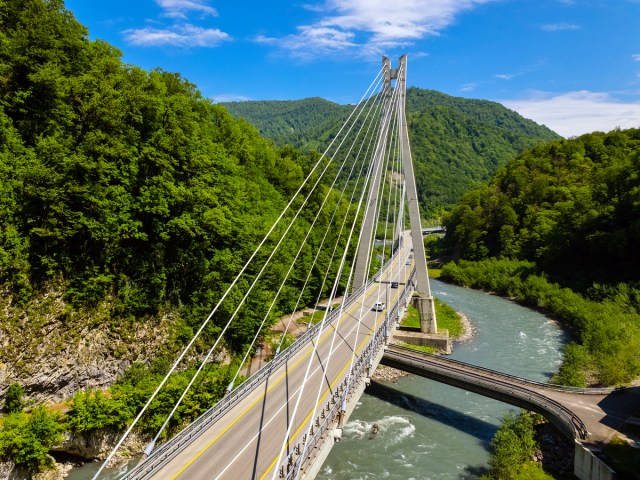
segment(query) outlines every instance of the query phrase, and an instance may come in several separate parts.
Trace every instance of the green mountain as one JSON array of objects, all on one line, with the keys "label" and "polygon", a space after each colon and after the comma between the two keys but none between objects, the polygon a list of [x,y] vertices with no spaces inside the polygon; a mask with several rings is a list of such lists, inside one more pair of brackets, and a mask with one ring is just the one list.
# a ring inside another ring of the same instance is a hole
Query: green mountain
[{"label": "green mountain", "polygon": [[[413,87],[407,90],[407,114],[418,189],[424,217],[436,217],[457,202],[467,190],[489,179],[499,166],[503,165],[521,151],[560,137],[549,129],[523,117],[495,102],[454,97],[437,92]],[[232,115],[243,118],[258,127],[261,133],[280,145],[287,143],[308,150],[323,147],[351,110],[351,106],[343,106],[317,98],[296,101],[253,101],[223,103]]]},{"label": "green mountain", "polygon": [[288,144],[307,150],[320,148],[322,136],[334,128],[337,123],[344,120],[353,108],[347,105],[340,105],[318,97],[314,97],[301,100],[287,101],[251,101],[219,103],[236,117],[241,117],[258,128],[262,136],[272,139],[278,146]]}]

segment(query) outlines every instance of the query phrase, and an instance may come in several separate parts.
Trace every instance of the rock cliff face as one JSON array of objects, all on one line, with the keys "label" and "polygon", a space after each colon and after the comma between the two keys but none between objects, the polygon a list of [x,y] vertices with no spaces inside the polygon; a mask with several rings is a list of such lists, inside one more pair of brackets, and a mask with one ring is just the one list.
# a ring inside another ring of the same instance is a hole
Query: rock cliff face
[{"label": "rock cliff face", "polygon": [[28,305],[16,306],[8,295],[0,296],[0,405],[10,383],[17,382],[23,385],[29,397],[38,401],[53,402],[60,401],[70,397],[79,389],[104,387],[113,383],[116,378],[134,362],[145,362],[154,356],[168,341],[173,320],[170,313],[151,318],[112,321],[110,315],[110,305],[106,303],[99,305],[90,311],[77,311],[66,304],[60,291],[52,290],[45,295],[32,301]]},{"label": "rock cliff face", "polygon": [[[122,432],[117,432],[100,430],[82,434],[68,433],[62,444],[51,449],[54,452],[62,452],[89,460],[105,460],[122,435]],[[141,453],[151,439],[133,431],[127,438],[118,451],[118,455],[113,459],[116,463],[123,458],[129,458],[133,455]]]}]

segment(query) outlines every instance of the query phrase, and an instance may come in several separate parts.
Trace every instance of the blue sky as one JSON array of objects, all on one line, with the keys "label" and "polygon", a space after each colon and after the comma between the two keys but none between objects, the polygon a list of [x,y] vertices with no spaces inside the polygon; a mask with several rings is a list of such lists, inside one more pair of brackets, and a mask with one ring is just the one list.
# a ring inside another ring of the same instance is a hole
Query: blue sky
[{"label": "blue sky", "polygon": [[90,39],[102,38],[122,50],[124,61],[148,69],[157,67],[179,73],[197,85],[203,95],[218,101],[276,99],[297,99],[318,96],[340,103],[356,103],[377,72],[383,54],[391,57],[394,65],[399,54],[408,53],[408,84],[457,96],[495,100],[567,137],[597,130],[640,127],[640,0],[304,0],[298,1],[258,0],[66,0],[66,5],[89,30]]}]

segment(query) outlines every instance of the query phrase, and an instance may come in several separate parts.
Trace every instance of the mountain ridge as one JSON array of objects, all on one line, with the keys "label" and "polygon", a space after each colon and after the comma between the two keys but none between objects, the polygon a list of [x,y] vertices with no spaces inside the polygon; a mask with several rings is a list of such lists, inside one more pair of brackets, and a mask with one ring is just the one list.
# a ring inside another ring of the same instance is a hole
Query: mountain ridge
[{"label": "mountain ridge", "polygon": [[[485,100],[456,97],[432,90],[410,87],[407,91],[406,110],[416,178],[423,216],[429,218],[438,217],[458,201],[463,193],[487,180],[501,166],[522,151],[561,137],[546,127],[527,119],[496,102]],[[317,97],[298,100],[267,100],[220,103],[235,117],[242,117],[278,145],[289,144],[306,151],[320,150],[327,145],[332,135],[352,109],[353,105],[342,105]]]}]

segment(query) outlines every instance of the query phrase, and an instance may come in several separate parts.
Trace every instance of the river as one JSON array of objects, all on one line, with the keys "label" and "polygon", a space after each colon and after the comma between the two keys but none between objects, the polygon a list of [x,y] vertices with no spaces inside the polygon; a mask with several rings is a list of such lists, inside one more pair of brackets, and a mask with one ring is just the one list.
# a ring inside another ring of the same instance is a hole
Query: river
[{"label": "river", "polygon": [[[344,429],[343,440],[334,446],[317,480],[397,479],[444,480],[475,478],[487,468],[488,445],[499,424],[501,416],[515,407],[421,377],[410,376],[399,379],[396,384],[382,384],[366,392]],[[543,315],[502,298],[433,280],[431,285],[434,296],[468,316],[477,331],[472,339],[463,343],[455,343],[452,358],[539,381],[547,381],[558,369],[562,359],[561,351],[568,338],[558,325]],[[371,433],[374,423],[380,428],[377,434]]]},{"label": "river", "polygon": [[[385,384],[365,393],[345,428],[342,442],[334,446],[317,480],[397,479],[444,480],[474,478],[486,468],[488,457],[488,446],[503,414],[514,407],[475,394],[419,377],[403,377],[395,384]],[[433,295],[468,316],[475,328],[475,336],[467,342],[454,344],[452,358],[539,381],[546,381],[558,368],[561,362],[561,349],[568,338],[556,324],[541,314],[496,296],[432,280]],[[98,467],[98,463],[90,463],[72,472],[68,480],[90,479]],[[119,477],[117,470],[108,472],[103,478],[112,479]],[[373,424],[379,425],[379,433],[372,434]]]}]

